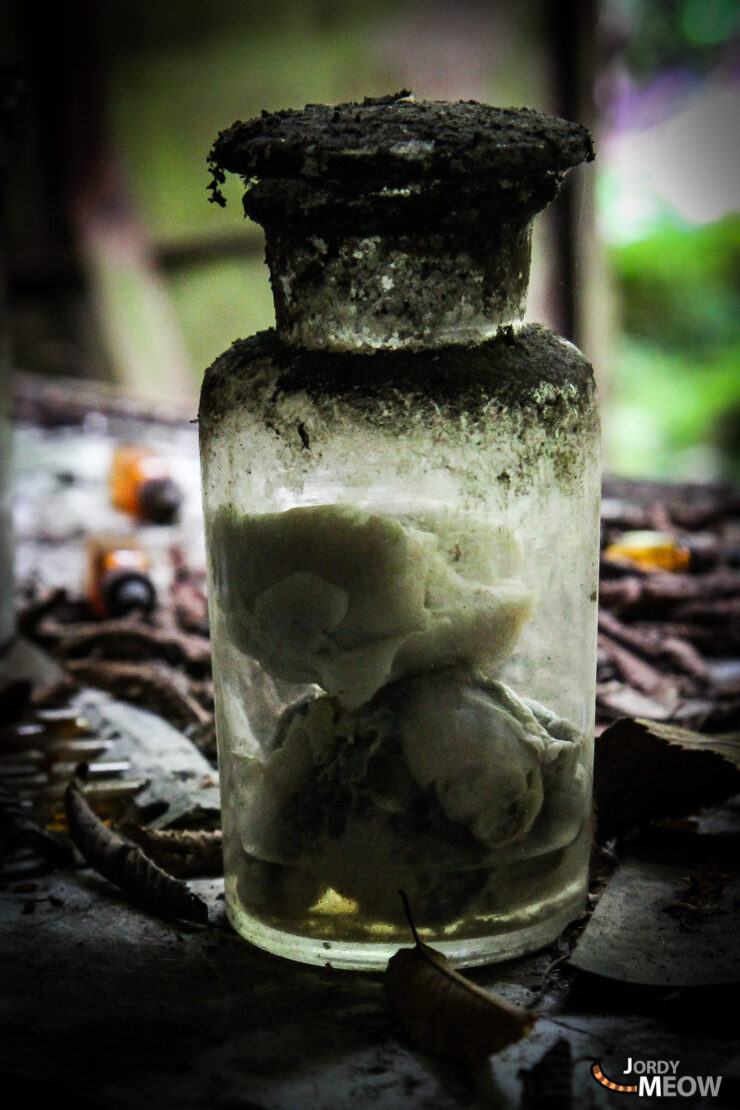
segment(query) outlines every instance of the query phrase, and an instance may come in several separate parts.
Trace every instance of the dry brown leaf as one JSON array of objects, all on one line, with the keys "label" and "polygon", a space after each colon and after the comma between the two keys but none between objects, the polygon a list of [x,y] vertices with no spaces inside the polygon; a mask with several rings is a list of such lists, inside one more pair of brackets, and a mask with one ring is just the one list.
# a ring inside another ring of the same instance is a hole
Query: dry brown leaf
[{"label": "dry brown leaf", "polygon": [[598,835],[603,839],[624,834],[657,819],[689,815],[731,796],[740,790],[740,735],[712,737],[653,720],[625,718],[614,723],[597,738],[594,779],[594,798],[596,803]]},{"label": "dry brown leaf", "polygon": [[179,878],[223,874],[222,830],[155,830],[129,821],[121,826],[121,832],[140,846],[150,859],[170,874]]},{"label": "dry brown leaf", "polygon": [[415,941],[415,947],[401,949],[389,960],[385,974],[385,987],[388,1000],[410,1039],[425,1052],[457,1060],[471,1062],[499,1052],[529,1033],[536,1019],[535,1014],[479,987],[454,970],[444,955],[421,941],[409,918]]},{"label": "dry brown leaf", "polygon": [[162,871],[137,847],[127,844],[104,824],[91,809],[77,779],[73,779],[65,792],[65,802],[69,831],[73,841],[89,865],[123,890],[140,905],[161,915],[175,917],[205,924],[208,919],[208,909],[205,903],[188,889],[186,884]]},{"label": "dry brown leaf", "polygon": [[[699,987],[740,982],[740,870],[728,864],[723,871],[706,868],[703,880],[688,882],[686,862],[625,856],[612,877],[569,958],[570,967],[619,982],[666,988]],[[705,910],[691,894],[692,887],[708,891],[706,901],[715,900]]]},{"label": "dry brown leaf", "polygon": [[191,697],[180,689],[176,680],[176,672],[170,674],[150,662],[138,663],[104,660],[75,659],[66,661],[66,668],[77,680],[108,692],[121,700],[126,700],[154,712],[180,729],[192,725],[208,725],[213,717]]}]

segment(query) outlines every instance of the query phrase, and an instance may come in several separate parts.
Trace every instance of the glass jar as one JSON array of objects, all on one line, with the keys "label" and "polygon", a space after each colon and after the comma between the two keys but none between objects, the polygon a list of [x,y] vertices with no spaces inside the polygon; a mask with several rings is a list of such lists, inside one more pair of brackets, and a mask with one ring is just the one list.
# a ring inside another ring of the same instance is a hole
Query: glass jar
[{"label": "glass jar", "polygon": [[222,132],[211,155],[214,197],[226,169],[246,178],[245,211],[265,226],[277,327],[236,343],[206,371],[199,414],[223,819],[227,913],[237,932],[273,953],[311,963],[365,969],[380,968],[409,935],[398,890],[405,890],[420,934],[459,967],[504,959],[549,943],[584,906],[590,831],[598,553],[598,421],[591,368],[576,348],[537,325],[523,326],[532,215],[552,198],[567,168],[593,155],[582,127],[531,112],[402,99],[276,113]]}]

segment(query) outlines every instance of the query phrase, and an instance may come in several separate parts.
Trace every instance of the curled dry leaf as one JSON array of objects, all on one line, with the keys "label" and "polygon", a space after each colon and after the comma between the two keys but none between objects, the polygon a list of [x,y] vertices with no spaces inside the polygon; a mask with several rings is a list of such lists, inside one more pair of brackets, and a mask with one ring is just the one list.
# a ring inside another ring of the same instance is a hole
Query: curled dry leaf
[{"label": "curled dry leaf", "polygon": [[597,740],[594,779],[594,797],[596,805],[599,837],[603,839],[621,835],[655,820],[692,814],[704,807],[718,803],[740,790],[740,735],[729,735],[713,737],[653,720],[624,718],[607,728]]},{"label": "curled dry leaf", "polygon": [[178,728],[184,728],[193,724],[203,726],[211,723],[211,714],[205,710],[191,697],[179,688],[174,673],[168,674],[150,662],[138,663],[104,660],[67,660],[66,668],[77,680],[108,692],[118,699],[130,701],[157,714]]},{"label": "curled dry leaf", "polygon": [[106,827],[89,806],[78,780],[73,779],[65,792],[65,802],[69,831],[73,841],[89,865],[123,890],[141,906],[163,916],[179,918],[205,924],[209,918],[206,904],[188,889],[186,885],[160,869],[137,847],[125,843],[123,839]]},{"label": "curled dry leaf", "polygon": [[221,830],[156,830],[132,823],[126,823],[120,828],[124,835],[139,845],[153,861],[170,874],[182,878],[187,877],[223,874],[222,835]]},{"label": "curled dry leaf", "polygon": [[536,1015],[482,989],[454,970],[444,955],[422,942],[409,918],[415,941],[415,947],[401,949],[389,960],[385,974],[385,988],[388,1001],[412,1041],[421,1049],[435,1055],[471,1062],[499,1052],[529,1033],[536,1019]]}]

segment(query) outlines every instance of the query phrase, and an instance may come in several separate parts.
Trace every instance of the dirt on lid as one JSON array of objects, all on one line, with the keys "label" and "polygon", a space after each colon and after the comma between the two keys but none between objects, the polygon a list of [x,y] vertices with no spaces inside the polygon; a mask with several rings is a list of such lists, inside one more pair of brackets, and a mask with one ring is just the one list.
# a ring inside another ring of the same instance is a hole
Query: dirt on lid
[{"label": "dirt on lid", "polygon": [[400,185],[429,179],[506,178],[525,185],[542,176],[558,175],[594,157],[591,137],[584,126],[528,109],[498,108],[471,101],[458,102],[416,101],[404,90],[392,96],[333,106],[310,104],[301,109],[266,113],[247,122],[238,121],[219,135],[209,155],[215,189],[225,170],[250,178],[320,178],[350,182],[371,181]]}]

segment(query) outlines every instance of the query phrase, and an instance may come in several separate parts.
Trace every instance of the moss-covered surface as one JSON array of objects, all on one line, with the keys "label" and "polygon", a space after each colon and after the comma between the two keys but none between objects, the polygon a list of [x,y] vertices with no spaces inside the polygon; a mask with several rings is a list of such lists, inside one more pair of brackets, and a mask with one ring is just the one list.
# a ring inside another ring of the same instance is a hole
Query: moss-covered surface
[{"label": "moss-covered surface", "polygon": [[306,418],[328,429],[339,425],[373,428],[382,436],[415,436],[420,426],[437,428],[441,436],[463,437],[472,443],[488,434],[493,422],[505,417],[508,434],[517,435],[517,475],[499,476],[500,481],[529,482],[544,450],[552,456],[555,478],[569,485],[582,473],[585,446],[597,437],[598,417],[593,376],[589,362],[572,346],[539,325],[528,325],[520,330],[504,329],[488,342],[423,350],[378,351],[368,355],[296,350],[281,344],[272,330],[238,341],[207,370],[202,388],[199,421],[203,448],[227,415],[243,410],[245,428],[255,421],[308,458],[312,447],[299,414],[305,408]]},{"label": "moss-covered surface", "polygon": [[236,342],[207,369],[202,389],[199,419],[203,430],[213,426],[226,411],[243,404],[251,408],[254,396],[261,387],[265,365],[275,368],[272,399],[275,403],[281,394],[304,393],[316,403],[331,405],[338,401],[364,409],[369,419],[393,395],[405,395],[408,411],[431,402],[457,416],[464,412],[472,419],[494,401],[503,408],[529,408],[544,425],[558,420],[559,395],[577,408],[585,408],[593,401],[594,389],[591,366],[577,350],[540,325],[528,325],[519,331],[507,327],[492,339],[477,345],[450,346],[431,351],[380,351],[367,355],[295,350],[280,343],[272,329]]}]

